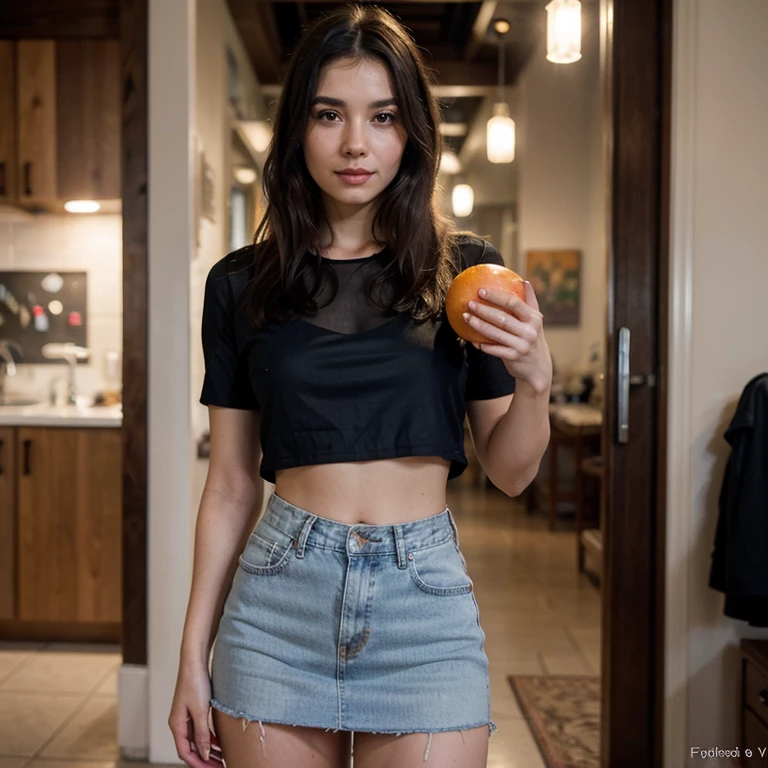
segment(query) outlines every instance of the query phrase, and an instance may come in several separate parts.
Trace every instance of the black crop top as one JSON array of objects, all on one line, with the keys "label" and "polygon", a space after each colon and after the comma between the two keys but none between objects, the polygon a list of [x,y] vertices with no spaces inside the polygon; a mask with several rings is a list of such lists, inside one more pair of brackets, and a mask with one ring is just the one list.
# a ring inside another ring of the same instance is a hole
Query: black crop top
[{"label": "black crop top", "polygon": [[[410,456],[437,456],[450,460],[449,479],[460,475],[467,465],[463,427],[467,400],[483,400],[511,394],[516,384],[500,359],[482,352],[469,343],[462,346],[443,313],[440,321],[416,322],[405,313],[387,317],[380,308],[366,300],[363,284],[376,259],[388,259],[388,248],[369,257],[347,260],[323,259],[322,275],[333,269],[338,278],[338,292],[331,303],[323,307],[329,280],[321,283],[317,314],[255,328],[249,323],[238,299],[253,266],[253,245],[226,255],[212,267],[206,280],[202,324],[205,375],[200,400],[201,404],[261,411],[261,477],[274,484],[276,470],[298,466]],[[460,240],[463,268],[484,262],[504,265],[500,253],[483,239],[466,237]]]}]

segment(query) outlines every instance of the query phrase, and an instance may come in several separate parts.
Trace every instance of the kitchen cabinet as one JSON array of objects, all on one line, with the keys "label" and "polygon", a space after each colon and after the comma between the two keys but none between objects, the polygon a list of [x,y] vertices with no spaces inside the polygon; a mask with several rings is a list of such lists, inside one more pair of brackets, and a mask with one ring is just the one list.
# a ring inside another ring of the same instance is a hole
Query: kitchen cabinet
[{"label": "kitchen cabinet", "polygon": [[[0,428],[0,437],[12,445],[14,458],[8,468],[14,469],[16,507],[2,503],[0,527],[12,531],[11,565],[0,570],[0,579],[15,582],[10,605],[0,602],[0,634],[19,639],[93,639],[118,640],[122,601],[121,595],[122,455],[120,430],[111,428],[27,427]],[[11,452],[7,448],[0,455],[3,462]]]},{"label": "kitchen cabinet", "polygon": [[15,464],[15,435],[12,427],[0,427],[0,619],[11,619],[15,614],[15,570],[14,566],[15,516],[16,473]]},{"label": "kitchen cabinet", "polygon": [[15,54],[4,54],[15,60],[15,117],[16,156],[14,188],[16,201],[20,204],[44,208],[73,199],[116,199],[120,197],[120,75],[119,42],[108,40],[20,40],[15,43]]},{"label": "kitchen cabinet", "polygon": [[0,40],[0,202],[14,201],[16,197],[16,91],[16,45],[14,41]]}]

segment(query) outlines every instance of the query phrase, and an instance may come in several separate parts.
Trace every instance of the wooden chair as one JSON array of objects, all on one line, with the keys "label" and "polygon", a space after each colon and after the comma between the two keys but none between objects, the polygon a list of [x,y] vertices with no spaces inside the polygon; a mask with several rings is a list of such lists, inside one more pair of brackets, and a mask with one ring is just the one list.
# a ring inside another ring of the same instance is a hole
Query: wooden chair
[{"label": "wooden chair", "polygon": [[[579,572],[584,572],[585,558],[585,553],[587,549],[596,554],[600,562],[602,558],[602,536],[601,532],[604,519],[603,505],[604,491],[603,487],[604,471],[604,464],[602,456],[593,456],[582,459],[578,475],[577,494],[576,521],[577,559]],[[597,484],[597,498],[596,513],[587,521],[585,513],[587,505],[586,500],[586,488],[585,478],[592,478]]]}]

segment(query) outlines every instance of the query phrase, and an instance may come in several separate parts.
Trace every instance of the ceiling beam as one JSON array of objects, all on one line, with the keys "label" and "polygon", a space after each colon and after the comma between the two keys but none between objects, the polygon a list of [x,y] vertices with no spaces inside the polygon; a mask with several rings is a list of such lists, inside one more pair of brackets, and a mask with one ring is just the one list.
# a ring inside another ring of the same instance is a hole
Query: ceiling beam
[{"label": "ceiling beam", "polygon": [[47,38],[62,39],[67,38],[120,39],[120,6],[118,0],[68,0],[64,3],[59,0],[26,0],[22,3],[11,0],[1,0],[0,5],[0,38]]},{"label": "ceiling beam", "polygon": [[427,63],[429,68],[435,71],[437,82],[442,86],[476,86],[493,85],[497,80],[497,69],[495,65],[439,60]]},{"label": "ceiling beam", "polygon": [[[465,0],[397,0],[396,5],[423,4],[439,4],[443,5],[447,3],[456,4],[467,2]],[[327,4],[330,0],[304,0],[302,1],[308,4],[312,4],[323,3]],[[283,4],[296,2],[296,0],[270,0],[274,4]],[[338,2],[339,5],[343,5],[343,2]]]},{"label": "ceiling beam", "polygon": [[259,79],[268,82],[277,82],[281,74],[281,44],[273,9],[269,3],[258,3],[251,0],[227,0],[228,7]]},{"label": "ceiling beam", "polygon": [[486,38],[488,28],[496,12],[498,5],[498,0],[483,0],[482,4],[476,17],[471,34],[464,51],[464,60],[468,62],[473,60],[476,56]]}]

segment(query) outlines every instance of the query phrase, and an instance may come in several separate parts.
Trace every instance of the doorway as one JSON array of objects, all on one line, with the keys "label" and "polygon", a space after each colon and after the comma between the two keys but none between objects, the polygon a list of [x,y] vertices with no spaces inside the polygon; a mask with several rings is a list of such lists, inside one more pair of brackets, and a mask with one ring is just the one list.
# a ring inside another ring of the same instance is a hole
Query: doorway
[{"label": "doorway", "polygon": [[[601,12],[605,56],[603,74],[607,135],[611,196],[607,216],[609,257],[604,432],[609,522],[604,533],[605,551],[601,662],[602,702],[601,765],[606,766],[659,766],[662,729],[662,573],[657,573],[663,560],[663,479],[660,447],[663,443],[663,297],[665,178],[668,108],[669,1],[657,0],[628,3],[602,1]],[[147,246],[146,1],[124,2],[124,78],[129,96],[124,107],[124,159],[129,172],[124,175],[124,234],[126,246],[124,297],[126,309],[125,342],[125,529],[126,594],[123,624],[131,629],[124,652],[125,663],[147,664],[146,536],[148,509],[146,454],[147,424]],[[629,389],[627,407],[629,442],[619,442],[618,349],[620,328],[631,330],[631,374],[645,377]]]}]

